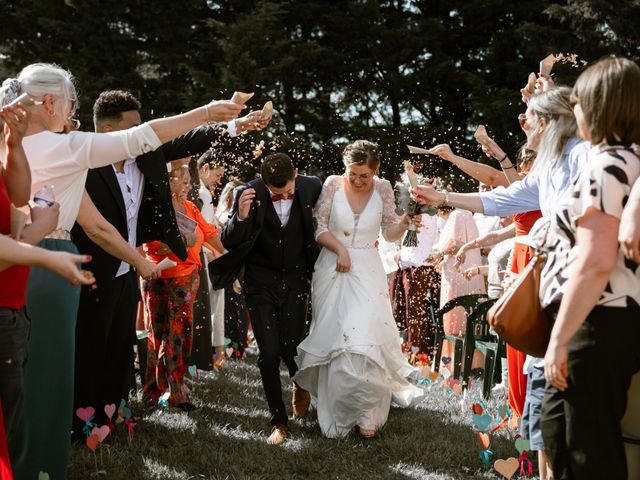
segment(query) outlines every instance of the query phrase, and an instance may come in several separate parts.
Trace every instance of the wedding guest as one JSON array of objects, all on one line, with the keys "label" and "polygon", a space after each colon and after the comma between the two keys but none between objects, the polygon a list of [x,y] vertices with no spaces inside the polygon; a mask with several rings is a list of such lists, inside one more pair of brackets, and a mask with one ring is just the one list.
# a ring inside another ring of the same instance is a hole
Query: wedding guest
[{"label": "wedding guest", "polygon": [[[243,281],[239,278],[235,278],[231,284],[224,287],[224,327],[225,337],[229,338],[231,347],[234,348],[234,352],[235,358],[243,358],[247,344],[247,339],[249,324],[249,314],[243,292]],[[235,189],[243,184],[237,180],[232,180],[226,184],[221,193],[216,210],[216,215],[220,223],[223,227],[227,223],[233,204]]]},{"label": "wedding guest", "polygon": [[[209,223],[215,225],[218,230],[222,232],[222,225],[217,218],[213,197],[214,189],[218,187],[225,172],[225,167],[216,160],[214,149],[210,149],[198,159],[197,164],[200,180],[199,197],[202,203],[201,212],[205,220]],[[210,250],[204,247],[204,251],[207,262],[205,269],[207,273],[204,279],[209,289],[211,316],[211,339],[214,350],[214,367],[218,368],[223,365],[225,353],[225,292],[224,288],[214,290],[208,276],[208,263],[224,253]]]},{"label": "wedding guest", "polygon": [[[12,225],[12,203],[20,204],[29,198],[30,184],[30,172],[27,158],[22,143],[29,121],[29,112],[20,105],[15,108],[3,107],[0,113],[4,131],[0,146],[3,160],[0,164],[0,324],[2,331],[0,338],[0,397],[3,406],[0,414],[4,419],[4,428],[0,435],[11,438],[22,408],[24,389],[24,373],[27,357],[27,345],[30,327],[30,321],[25,312],[25,297],[30,264],[49,270],[76,284],[92,284],[94,279],[81,273],[74,263],[85,263],[90,259],[86,256],[72,255],[65,252],[54,252],[31,246],[37,244],[44,236],[54,229],[58,219],[59,206],[45,207],[33,206],[32,211],[32,222],[19,234]],[[9,238],[10,235],[20,235],[16,240]]]},{"label": "wedding guest", "polygon": [[440,296],[440,276],[432,262],[428,261],[433,249],[438,243],[440,232],[438,225],[438,217],[425,214],[421,214],[421,226],[417,234],[417,246],[405,246],[402,241],[396,255],[400,269],[393,273],[390,285],[390,296],[393,301],[393,310],[396,323],[399,329],[407,332],[407,343],[425,353],[430,353],[434,339],[434,334],[432,330],[430,314],[431,309],[437,310]]},{"label": "wedding guest", "polygon": [[[456,265],[456,259],[455,255],[462,245],[476,239],[478,235],[478,231],[470,211],[445,207],[440,209],[439,215],[447,219],[445,226],[441,233],[439,241],[435,249],[434,257],[440,262],[441,274],[440,308],[449,301],[460,296],[486,293],[485,281],[480,275],[467,280],[461,273],[470,267],[482,265],[480,249],[476,247],[469,251],[460,265]],[[466,329],[466,310],[462,307],[457,307],[443,315],[444,333],[459,336],[464,336]],[[442,356],[453,358],[453,345],[445,340],[442,351]],[[481,358],[475,354],[474,365],[481,365]]]},{"label": "wedding guest", "polygon": [[298,347],[297,363],[300,369],[293,379],[315,397],[319,424],[323,434],[329,438],[344,437],[357,425],[361,437],[372,438],[387,422],[391,401],[400,406],[408,407],[421,399],[424,393],[405,379],[414,371],[401,351],[399,333],[393,318],[385,273],[376,245],[380,229],[388,241],[398,240],[404,235],[412,220],[407,214],[399,218],[395,213],[395,197],[390,183],[376,176],[380,163],[378,145],[365,140],[358,140],[346,146],[343,153],[344,175],[327,177],[315,211],[317,224],[316,239],[323,248],[314,267],[312,298],[313,318],[309,335]]},{"label": "wedding guest", "polygon": [[[318,178],[299,175],[288,155],[277,153],[264,158],[261,167],[261,177],[238,189],[231,215],[222,236],[223,243],[230,252],[210,264],[211,275],[225,275],[229,285],[236,278],[241,266],[245,266],[244,291],[256,340],[259,348],[258,365],[271,415],[270,422],[273,429],[266,443],[278,445],[284,442],[288,433],[288,417],[283,400],[279,366],[282,360],[286,364],[290,377],[294,377],[298,368],[294,359],[297,347],[305,335],[311,276],[318,251],[313,234],[312,209],[320,195],[321,184]],[[294,382],[292,386],[292,406],[295,416],[306,417],[309,404],[309,394]]]},{"label": "wedding guest", "polygon": [[191,187],[188,167],[177,161],[171,163],[172,170],[169,175],[173,206],[183,225],[181,231],[188,247],[186,260],[182,260],[160,241],[145,243],[143,249],[147,258],[155,263],[168,259],[177,265],[164,269],[157,279],[142,279],[142,293],[144,304],[152,328],[149,334],[146,381],[143,392],[143,399],[156,405],[161,397],[166,398],[169,407],[189,411],[194,408],[189,398],[188,389],[184,382],[184,376],[188,370],[193,334],[193,303],[199,284],[199,270],[201,266],[201,249],[203,244],[220,251],[223,249],[219,239],[217,229],[205,221],[196,205],[186,199]]},{"label": "wedding guest", "polygon": [[[33,64],[24,68],[16,79],[8,79],[0,90],[0,104],[7,104],[25,91],[38,103],[30,108],[31,118],[23,143],[31,167],[32,177],[31,193],[35,195],[45,184],[53,186],[56,199],[60,204],[60,214],[56,230],[40,243],[41,247],[58,251],[78,252],[69,234],[80,206],[88,169],[108,165],[149,151],[194,127],[211,120],[226,120],[237,116],[242,107],[228,102],[214,102],[181,115],[159,119],[124,131],[105,134],[73,131],[65,135],[57,134],[67,128],[76,108],[77,97],[72,75],[62,68],[48,64]],[[35,478],[41,470],[54,478],[64,478],[67,466],[72,415],[75,327],[80,288],[71,285],[45,270],[35,267],[30,274],[27,295],[27,306],[32,323],[29,342],[28,361],[25,371],[25,393],[24,408],[30,415],[22,415],[9,446],[17,478]],[[54,396],[43,393],[56,391]]]},{"label": "wedding guest", "polygon": [[[548,256],[541,277],[541,301],[554,321],[549,344],[544,360],[544,374],[548,383],[543,403],[541,427],[556,479],[628,478],[620,423],[625,411],[631,376],[640,369],[640,305],[640,286],[637,264],[626,261],[618,246],[618,232],[621,214],[633,187],[640,175],[640,121],[640,67],[632,61],[622,58],[606,58],[587,68],[577,80],[571,95],[571,101],[581,136],[592,144],[589,158],[570,195],[566,197],[550,220],[544,248]],[[617,357],[614,369],[601,359],[611,357],[613,351]],[[538,239],[545,235],[541,228],[531,234]]]}]

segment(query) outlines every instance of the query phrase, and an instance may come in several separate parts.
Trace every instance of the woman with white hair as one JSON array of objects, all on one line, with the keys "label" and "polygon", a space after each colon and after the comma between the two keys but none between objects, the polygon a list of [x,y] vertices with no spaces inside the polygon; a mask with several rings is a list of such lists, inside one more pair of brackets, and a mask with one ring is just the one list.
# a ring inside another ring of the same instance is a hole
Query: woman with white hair
[{"label": "woman with white hair", "polygon": [[[31,119],[23,144],[29,160],[32,173],[31,197],[46,185],[52,185],[56,201],[61,205],[57,229],[38,245],[46,249],[78,253],[69,232],[74,224],[80,205],[88,169],[107,165],[143,154],[203,123],[230,120],[238,115],[243,106],[226,101],[215,101],[180,115],[154,120],[126,130],[106,134],[74,131],[63,135],[58,134],[67,131],[76,110],[77,96],[71,73],[53,64],[33,64],[23,68],[18,77],[5,80],[0,91],[0,105],[6,105],[23,94],[28,94],[24,102],[31,112]],[[22,415],[18,422],[16,434],[10,439],[10,450],[16,478],[36,478],[40,472],[47,472],[51,478],[65,478],[69,451],[73,398],[74,353],[75,324],[80,292],[80,288],[41,268],[32,268],[27,290],[27,310],[32,322],[25,376],[25,395]]]}]

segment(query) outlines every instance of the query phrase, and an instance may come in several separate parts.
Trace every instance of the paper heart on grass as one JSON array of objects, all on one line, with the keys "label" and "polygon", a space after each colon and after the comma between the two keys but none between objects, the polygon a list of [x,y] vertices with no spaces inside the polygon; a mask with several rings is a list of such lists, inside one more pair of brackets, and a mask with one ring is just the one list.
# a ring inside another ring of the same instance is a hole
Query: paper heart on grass
[{"label": "paper heart on grass", "polygon": [[492,417],[489,415],[478,415],[474,414],[472,417],[474,424],[479,431],[484,432],[488,429],[492,421]]},{"label": "paper heart on grass", "polygon": [[530,451],[531,449],[530,441],[523,438],[517,438],[515,442],[515,446],[519,453],[522,454],[524,450],[525,451]]},{"label": "paper heart on grass", "polygon": [[483,432],[477,432],[477,437],[478,441],[484,450],[488,450],[490,446],[490,438],[488,434]]},{"label": "paper heart on grass", "polygon": [[100,443],[99,436],[96,434],[92,434],[91,436],[87,437],[86,441],[87,447],[95,453],[97,445]]},{"label": "paper heart on grass", "polygon": [[85,407],[83,408],[78,408],[76,411],[76,415],[82,420],[86,423],[89,422],[89,421],[94,414],[96,410],[92,407]]},{"label": "paper heart on grass", "polygon": [[437,380],[440,375],[440,373],[435,371],[429,373],[429,381],[430,379],[433,383],[434,382]]},{"label": "paper heart on grass", "polygon": [[101,427],[95,427],[92,431],[91,436],[96,435],[98,438],[101,444],[104,440],[109,434],[110,433],[110,429],[108,425],[105,425]]},{"label": "paper heart on grass", "polygon": [[110,422],[116,410],[116,405],[114,404],[107,404],[109,405],[105,405],[104,410],[105,414],[106,414],[109,421]]},{"label": "paper heart on grass", "polygon": [[417,354],[420,350],[420,348],[415,346],[412,346],[410,349],[413,354]]},{"label": "paper heart on grass", "polygon": [[483,409],[482,405],[476,402],[475,402],[471,404],[472,410],[472,412],[477,415],[482,415],[483,413]]},{"label": "paper heart on grass", "polygon": [[497,460],[494,464],[494,469],[506,478],[510,480],[519,468],[519,461],[515,458],[512,457],[505,460]]},{"label": "paper heart on grass", "polygon": [[461,393],[463,388],[461,383],[456,383],[452,388],[453,393],[457,396]]},{"label": "paper heart on grass", "polygon": [[231,357],[234,351],[235,350],[231,347],[230,347],[226,349],[226,353],[227,357]]},{"label": "paper heart on grass", "polygon": [[188,368],[188,370],[189,374],[193,377],[195,377],[197,372],[197,366],[195,365],[190,365]]}]

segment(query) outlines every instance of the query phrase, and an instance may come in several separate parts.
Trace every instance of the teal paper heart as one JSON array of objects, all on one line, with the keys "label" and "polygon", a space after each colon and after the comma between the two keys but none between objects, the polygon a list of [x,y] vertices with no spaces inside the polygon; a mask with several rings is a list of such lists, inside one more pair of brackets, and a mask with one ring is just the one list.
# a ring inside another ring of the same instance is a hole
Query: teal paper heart
[{"label": "teal paper heart", "polygon": [[486,432],[489,428],[492,422],[492,418],[491,415],[480,415],[474,414],[472,417],[474,425],[478,430],[482,432]]}]

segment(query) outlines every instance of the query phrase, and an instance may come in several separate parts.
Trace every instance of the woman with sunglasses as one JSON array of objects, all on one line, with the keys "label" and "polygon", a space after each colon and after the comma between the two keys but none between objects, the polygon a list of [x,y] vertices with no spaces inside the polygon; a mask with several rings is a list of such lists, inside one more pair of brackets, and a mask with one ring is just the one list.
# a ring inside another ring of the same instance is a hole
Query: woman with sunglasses
[{"label": "woman with sunglasses", "polygon": [[[212,121],[225,121],[237,117],[243,106],[224,101],[215,101],[183,114],[151,121],[130,129],[106,134],[74,131],[63,135],[58,134],[70,130],[76,106],[77,94],[71,73],[53,64],[33,64],[24,68],[17,78],[7,79],[0,90],[0,105],[6,105],[25,93],[30,102],[31,120],[23,142],[31,166],[32,180],[31,188],[32,196],[46,185],[53,185],[56,201],[61,205],[57,228],[38,245],[50,250],[78,253],[69,233],[78,213],[88,169],[112,164],[147,152],[199,125]],[[51,478],[65,478],[69,451],[73,396],[75,322],[81,288],[40,267],[31,269],[27,293],[27,309],[32,322],[25,375],[25,393],[23,412],[9,445],[16,478],[36,478],[40,472],[48,473]]]}]

